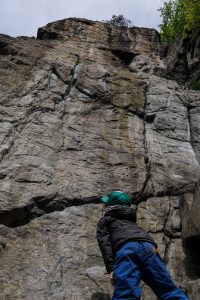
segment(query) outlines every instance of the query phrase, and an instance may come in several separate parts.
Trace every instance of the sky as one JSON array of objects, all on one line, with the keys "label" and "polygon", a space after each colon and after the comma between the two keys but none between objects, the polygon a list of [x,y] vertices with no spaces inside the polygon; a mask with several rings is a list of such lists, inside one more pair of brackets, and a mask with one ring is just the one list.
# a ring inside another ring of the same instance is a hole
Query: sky
[{"label": "sky", "polygon": [[163,3],[167,0],[0,0],[0,33],[10,35],[14,37],[19,36],[36,36],[38,28],[46,25],[47,23],[66,18],[73,17],[80,17],[92,20],[99,20],[99,21],[112,19],[111,18],[113,14],[117,15],[121,14],[132,21],[134,26],[142,27],[155,28],[158,30],[158,25],[162,22],[157,9],[163,6]]}]

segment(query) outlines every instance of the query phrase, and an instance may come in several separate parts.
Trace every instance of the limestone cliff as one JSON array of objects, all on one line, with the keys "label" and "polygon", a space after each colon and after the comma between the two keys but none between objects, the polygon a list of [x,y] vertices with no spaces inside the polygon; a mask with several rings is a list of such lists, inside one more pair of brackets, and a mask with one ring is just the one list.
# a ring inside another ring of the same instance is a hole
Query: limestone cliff
[{"label": "limestone cliff", "polygon": [[[200,225],[198,210],[200,205],[199,194],[200,160],[200,95],[198,91],[186,90],[173,79],[166,79],[169,68],[169,58],[159,58],[160,48],[159,36],[156,30],[141,28],[114,28],[100,22],[71,18],[52,23],[38,30],[38,39],[23,37],[13,38],[4,35],[0,35],[0,195],[0,256],[1,260],[0,283],[0,297],[7,300],[22,299],[40,300],[47,299],[57,300],[64,299],[93,300],[111,299],[112,289],[105,274],[105,270],[95,237],[97,221],[101,214],[100,196],[113,190],[122,190],[133,196],[138,205],[138,216],[139,224],[149,231],[159,244],[160,252],[167,263],[174,279],[188,288],[192,300],[198,300],[200,296],[200,268],[198,256],[199,247]],[[144,284],[142,300],[157,299]],[[171,60],[171,67],[175,60]]]}]

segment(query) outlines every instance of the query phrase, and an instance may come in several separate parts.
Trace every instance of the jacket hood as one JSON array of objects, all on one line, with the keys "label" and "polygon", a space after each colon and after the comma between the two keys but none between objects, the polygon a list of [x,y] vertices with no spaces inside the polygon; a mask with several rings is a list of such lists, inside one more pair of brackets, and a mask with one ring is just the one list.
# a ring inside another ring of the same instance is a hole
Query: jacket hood
[{"label": "jacket hood", "polygon": [[107,212],[106,210],[105,216],[110,216],[114,218],[125,220],[129,220],[133,222],[136,222],[136,206],[132,207],[126,206],[110,206],[112,207],[108,207]]}]

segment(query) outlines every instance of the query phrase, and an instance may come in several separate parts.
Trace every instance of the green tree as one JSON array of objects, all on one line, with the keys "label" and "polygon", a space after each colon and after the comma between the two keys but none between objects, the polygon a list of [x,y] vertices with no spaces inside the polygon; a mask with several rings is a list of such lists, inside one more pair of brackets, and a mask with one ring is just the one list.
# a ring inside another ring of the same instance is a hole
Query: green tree
[{"label": "green tree", "polygon": [[171,1],[165,2],[163,7],[159,9],[162,18],[162,22],[159,26],[160,28],[161,40],[165,43],[169,43],[173,41],[177,35],[184,37],[190,36],[195,38],[198,33],[200,29],[200,0],[169,0]]},{"label": "green tree", "polygon": [[113,15],[111,19],[110,20],[102,21],[108,24],[109,25],[118,27],[122,27],[126,26],[127,27],[131,25],[132,23],[132,21],[131,21],[122,15],[121,14],[117,15]]},{"label": "green tree", "polygon": [[185,16],[185,22],[184,31],[187,32],[191,32],[194,38],[199,32],[200,30],[200,1],[198,0],[184,0],[183,3],[184,10],[186,11]]}]

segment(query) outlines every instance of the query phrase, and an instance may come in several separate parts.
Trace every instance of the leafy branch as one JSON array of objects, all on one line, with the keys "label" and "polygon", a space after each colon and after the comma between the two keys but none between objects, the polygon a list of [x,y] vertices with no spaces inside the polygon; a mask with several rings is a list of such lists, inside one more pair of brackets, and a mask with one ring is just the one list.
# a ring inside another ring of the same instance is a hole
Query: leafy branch
[{"label": "leafy branch", "polygon": [[158,10],[162,18],[162,23],[158,26],[160,27],[161,41],[165,43],[169,43],[173,42],[176,36],[189,37],[193,39],[197,36],[200,31],[200,0],[171,0],[167,2],[164,2],[164,6]]}]

